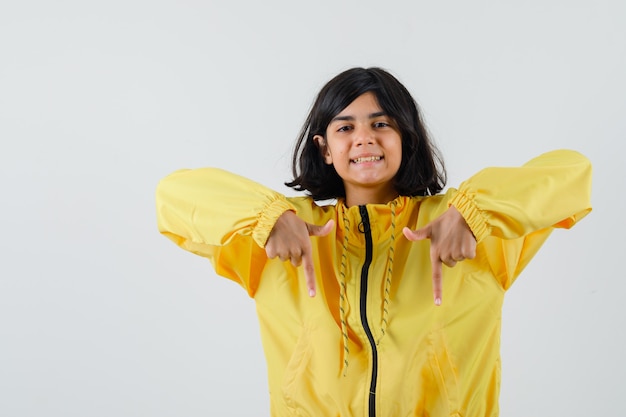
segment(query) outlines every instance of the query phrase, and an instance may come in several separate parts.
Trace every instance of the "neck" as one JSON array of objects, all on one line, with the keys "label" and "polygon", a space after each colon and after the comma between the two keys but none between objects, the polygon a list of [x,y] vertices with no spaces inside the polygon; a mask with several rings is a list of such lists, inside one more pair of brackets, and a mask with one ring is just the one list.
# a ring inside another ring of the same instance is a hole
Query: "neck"
[{"label": "neck", "polygon": [[364,191],[356,193],[350,193],[346,192],[345,206],[349,207],[357,205],[376,204],[385,204],[397,198],[399,194],[395,190],[391,190],[386,192],[370,192]]}]

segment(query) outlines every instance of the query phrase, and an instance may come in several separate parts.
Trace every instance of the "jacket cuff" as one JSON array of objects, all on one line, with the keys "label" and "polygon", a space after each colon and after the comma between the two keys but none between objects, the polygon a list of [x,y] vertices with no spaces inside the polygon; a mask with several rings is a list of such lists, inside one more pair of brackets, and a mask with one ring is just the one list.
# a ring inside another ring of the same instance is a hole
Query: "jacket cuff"
[{"label": "jacket cuff", "polygon": [[290,210],[296,212],[295,208],[282,196],[275,200],[274,200],[261,212],[256,225],[253,230],[252,235],[255,242],[263,249],[278,218],[286,211]]},{"label": "jacket cuff", "polygon": [[448,206],[454,206],[461,214],[464,218],[478,242],[490,235],[490,231],[487,220],[482,212],[469,197],[461,192],[457,192],[456,194],[449,203]]}]

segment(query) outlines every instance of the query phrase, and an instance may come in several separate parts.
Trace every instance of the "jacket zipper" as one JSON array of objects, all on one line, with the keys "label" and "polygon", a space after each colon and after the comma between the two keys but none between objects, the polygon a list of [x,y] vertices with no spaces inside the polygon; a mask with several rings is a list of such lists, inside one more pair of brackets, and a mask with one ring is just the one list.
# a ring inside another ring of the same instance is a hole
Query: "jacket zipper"
[{"label": "jacket zipper", "polygon": [[378,357],[376,344],[367,319],[367,301],[368,279],[369,268],[372,261],[373,253],[373,247],[371,230],[369,218],[366,206],[363,205],[359,207],[362,220],[359,229],[365,235],[366,251],[365,260],[361,271],[360,292],[360,316],[362,325],[370,344],[372,351],[372,372],[369,393],[369,417],[376,417],[376,393],[377,379]]}]

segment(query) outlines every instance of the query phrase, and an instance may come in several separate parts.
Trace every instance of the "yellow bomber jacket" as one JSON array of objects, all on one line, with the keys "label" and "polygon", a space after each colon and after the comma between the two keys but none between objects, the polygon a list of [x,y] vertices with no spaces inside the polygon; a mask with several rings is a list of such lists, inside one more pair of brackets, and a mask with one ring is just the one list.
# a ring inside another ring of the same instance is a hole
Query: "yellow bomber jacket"
[{"label": "yellow bomber jacket", "polygon": [[[178,171],[161,180],[156,191],[158,230],[182,248],[209,259],[218,274],[238,282],[256,302],[268,372],[272,416],[357,416],[361,417],[448,416],[497,416],[500,381],[500,330],[502,302],[505,293],[554,228],[570,228],[590,211],[591,165],[585,157],[575,151],[562,150],[545,153],[522,166],[487,168],[442,195],[423,197],[400,197],[386,204],[346,207],[341,199],[335,205],[319,206],[309,197],[287,197],[257,183],[222,170],[209,168]],[[402,227],[420,228],[440,215],[452,204],[462,213],[478,241],[476,257],[449,268],[443,266],[443,306],[433,305],[429,241],[411,242],[402,235]],[[302,269],[277,259],[268,259],[263,247],[276,220],[285,210],[294,210],[303,220],[320,226],[332,218],[337,226],[328,236],[312,238],[317,284],[317,297],[309,298]]]}]

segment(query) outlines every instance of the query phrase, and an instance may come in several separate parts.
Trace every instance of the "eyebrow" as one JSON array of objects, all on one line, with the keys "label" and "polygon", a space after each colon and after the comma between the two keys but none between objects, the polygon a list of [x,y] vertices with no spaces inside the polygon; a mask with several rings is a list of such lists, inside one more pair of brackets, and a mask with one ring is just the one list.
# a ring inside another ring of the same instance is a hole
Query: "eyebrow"
[{"label": "eyebrow", "polygon": [[[337,121],[354,121],[356,117],[352,116],[335,116],[331,121],[331,123]],[[377,112],[369,114],[368,118],[371,119],[378,117],[385,116],[387,115],[387,113],[383,111],[379,111],[381,112]]]}]

